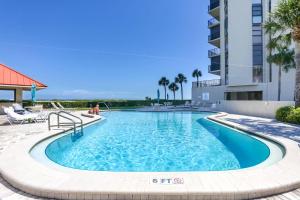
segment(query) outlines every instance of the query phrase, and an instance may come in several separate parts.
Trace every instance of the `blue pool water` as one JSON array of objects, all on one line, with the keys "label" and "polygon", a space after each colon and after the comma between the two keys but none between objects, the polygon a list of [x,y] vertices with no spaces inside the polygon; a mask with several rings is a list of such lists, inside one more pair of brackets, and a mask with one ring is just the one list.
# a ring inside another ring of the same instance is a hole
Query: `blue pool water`
[{"label": "blue pool water", "polygon": [[253,166],[262,162],[268,158],[270,151],[268,147],[262,142],[254,138],[235,130],[205,119],[211,113],[173,112],[112,112],[106,114],[106,120],[92,125],[85,128],[83,136],[77,138],[69,134],[55,140],[47,146],[45,152],[48,158],[58,164],[66,167],[85,170],[127,172],[159,172],[182,171],[215,171],[239,169]]}]

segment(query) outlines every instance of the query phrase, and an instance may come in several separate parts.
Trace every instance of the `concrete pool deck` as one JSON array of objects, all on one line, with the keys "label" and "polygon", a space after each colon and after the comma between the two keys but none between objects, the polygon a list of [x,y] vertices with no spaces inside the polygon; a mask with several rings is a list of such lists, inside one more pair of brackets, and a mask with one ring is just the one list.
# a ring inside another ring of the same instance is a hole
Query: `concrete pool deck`
[{"label": "concrete pool deck", "polygon": [[[287,157],[290,153],[294,163],[284,163],[285,159],[276,164],[272,165],[273,171],[265,168],[260,168],[256,169],[249,174],[245,174],[245,170],[231,171],[228,173],[229,177],[223,174],[214,172],[204,173],[167,173],[159,173],[143,176],[139,173],[127,178],[121,173],[114,175],[110,173],[113,177],[108,178],[107,174],[100,175],[96,178],[88,172],[75,172],[83,175],[83,177],[75,179],[70,178],[71,175],[62,174],[52,169],[56,175],[44,172],[48,170],[46,166],[36,162],[33,167],[37,167],[35,172],[42,173],[36,177],[45,176],[43,179],[47,180],[47,184],[34,184],[35,176],[31,176],[21,163],[32,162],[31,157],[27,157],[24,161],[19,160],[19,165],[9,166],[9,163],[0,164],[9,171],[4,175],[13,185],[17,186],[21,184],[19,180],[11,180],[6,176],[18,174],[23,177],[22,180],[28,188],[20,188],[30,193],[37,194],[33,191],[30,191],[30,186],[42,188],[48,186],[51,188],[60,185],[59,189],[61,193],[55,193],[50,190],[44,192],[46,194],[36,193],[50,198],[83,199],[109,199],[161,199],[162,197],[172,199],[177,199],[182,197],[182,199],[204,199],[225,199],[223,198],[231,199],[250,198],[255,197],[260,194],[264,196],[271,194],[266,192],[273,188],[270,182],[274,183],[274,188],[279,192],[285,192],[299,187],[300,174],[299,170],[300,162],[300,153],[297,144],[281,137],[275,136],[279,141],[291,146],[290,152],[287,152]],[[0,155],[7,160],[17,160],[15,152],[23,154],[27,148],[25,144],[27,142],[31,144],[38,139],[43,138],[48,134],[46,123],[10,127],[4,126],[0,128],[1,137],[0,142],[5,138],[4,146],[0,147],[4,151],[11,155]],[[149,184],[149,180],[154,177],[179,177],[184,179],[184,184],[174,185],[157,185]],[[72,184],[66,186],[68,191],[63,192],[63,185],[65,179],[71,179]],[[217,117],[222,120],[237,119],[232,115],[226,115]],[[300,127],[292,126],[296,133],[294,139],[300,134]],[[0,199],[9,199],[10,195],[4,196],[0,185]],[[113,190],[112,186],[117,183],[122,183],[117,192]],[[81,188],[75,185],[78,182],[85,182],[86,188]],[[99,193],[95,192],[99,188],[107,188],[106,192]],[[51,185],[52,180],[55,176],[61,178]],[[7,131],[16,135],[13,137],[5,136]],[[250,189],[256,189],[258,193],[246,193]],[[104,186],[100,187],[99,180],[106,180]],[[291,125],[286,125],[286,130],[291,130]],[[87,190],[82,195],[79,191],[83,189]],[[24,147],[20,149],[13,148],[18,145]],[[149,185],[141,187],[141,183],[146,183]],[[284,123],[279,131],[284,131]],[[15,197],[18,196],[17,192],[12,192]],[[233,178],[238,178],[238,182],[234,182]],[[131,194],[125,194],[126,191],[131,191]],[[213,191],[213,197],[208,193]],[[264,124],[269,128],[273,125],[268,126],[268,123]],[[34,196],[24,197],[25,198],[34,198]],[[199,194],[199,187],[203,190]],[[227,194],[234,191],[234,195]],[[275,133],[280,134],[277,128]],[[116,180],[120,178],[120,174],[123,178],[120,180]],[[187,193],[193,193],[188,197]],[[283,188],[279,186],[286,184]],[[71,194],[73,189],[75,195]],[[20,197],[25,194],[21,192]],[[16,137],[19,131],[20,136]],[[37,125],[41,126],[37,130]],[[243,119],[248,117],[241,116]],[[256,119],[248,118],[254,121]],[[275,169],[277,174],[273,173]],[[257,122],[261,121],[257,118]],[[253,176],[254,180],[250,180]],[[107,195],[111,192],[112,195]],[[16,150],[16,152],[10,150]]]}]

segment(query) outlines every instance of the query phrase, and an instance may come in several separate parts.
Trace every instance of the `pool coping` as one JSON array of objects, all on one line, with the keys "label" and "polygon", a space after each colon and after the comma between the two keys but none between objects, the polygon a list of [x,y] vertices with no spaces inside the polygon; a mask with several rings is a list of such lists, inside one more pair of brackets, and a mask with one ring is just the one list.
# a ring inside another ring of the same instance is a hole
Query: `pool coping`
[{"label": "pool coping", "polygon": [[[48,167],[33,159],[29,153],[31,149],[35,144],[48,137],[66,132],[66,130],[54,133],[50,132],[29,138],[11,146],[0,155],[0,172],[4,179],[8,181],[13,186],[23,191],[37,196],[61,199],[227,199],[241,199],[258,198],[290,191],[300,187],[300,150],[297,143],[288,139],[280,137],[267,136],[256,133],[252,133],[261,137],[262,136],[283,145],[285,149],[285,155],[283,159],[273,165],[261,167],[238,170],[224,171],[200,172],[105,172],[74,170],[66,171],[62,171]],[[238,129],[250,133],[246,128],[234,123],[217,118],[226,113],[220,113],[209,117],[209,119]],[[171,179],[172,184],[161,184],[153,183],[153,179]],[[182,182],[174,182],[174,178],[179,178]]]}]

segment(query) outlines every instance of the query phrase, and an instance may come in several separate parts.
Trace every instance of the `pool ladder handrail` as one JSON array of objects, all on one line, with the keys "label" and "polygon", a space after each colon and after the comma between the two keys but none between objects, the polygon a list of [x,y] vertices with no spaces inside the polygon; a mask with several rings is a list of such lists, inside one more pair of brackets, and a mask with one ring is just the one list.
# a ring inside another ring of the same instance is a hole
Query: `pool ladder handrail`
[{"label": "pool ladder handrail", "polygon": [[[73,125],[74,133],[75,134],[77,133],[76,128],[77,128],[77,124],[80,124],[81,133],[83,133],[83,122],[81,118],[69,113],[65,111],[61,111],[57,112],[51,112],[48,116],[48,129],[51,130],[51,127],[56,127],[60,128],[62,126],[68,126]],[[57,124],[51,125],[51,121],[50,119],[51,115],[56,115],[57,117]],[[70,123],[66,123],[68,122],[61,123],[60,121],[60,117],[68,120],[72,122]],[[64,114],[68,115],[72,117],[80,120],[80,122],[77,122],[73,119],[69,117],[62,115],[63,114]]]},{"label": "pool ladder handrail", "polygon": [[111,111],[108,105],[104,102],[99,102],[99,104],[104,104],[108,110],[109,111]]}]

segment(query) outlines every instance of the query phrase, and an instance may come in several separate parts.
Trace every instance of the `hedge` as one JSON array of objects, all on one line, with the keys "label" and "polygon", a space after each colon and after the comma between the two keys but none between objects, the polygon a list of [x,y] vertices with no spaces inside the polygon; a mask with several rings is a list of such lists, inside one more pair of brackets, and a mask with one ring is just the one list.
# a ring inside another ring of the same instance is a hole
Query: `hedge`
[{"label": "hedge", "polygon": [[276,111],[276,119],[279,121],[290,123],[296,124],[300,124],[300,108],[296,108],[292,106],[286,106],[281,108]]},{"label": "hedge", "polygon": [[[153,103],[157,103],[157,101],[155,100],[82,100],[70,101],[56,100],[52,100],[55,102],[60,102],[63,107],[68,108],[88,108],[91,106],[95,106],[97,103],[101,102],[105,102],[108,106],[112,108],[117,107],[139,107],[150,106],[152,102]],[[35,104],[38,104],[43,105],[44,108],[52,108],[51,101],[39,101]],[[173,103],[173,105],[179,105],[183,104],[187,101],[186,100],[182,101],[180,100],[177,100],[173,101],[167,101]],[[24,101],[22,106],[27,106],[31,105],[31,101]],[[105,105],[100,103],[100,107],[105,110]],[[166,101],[162,100],[159,102],[162,104]]]}]

